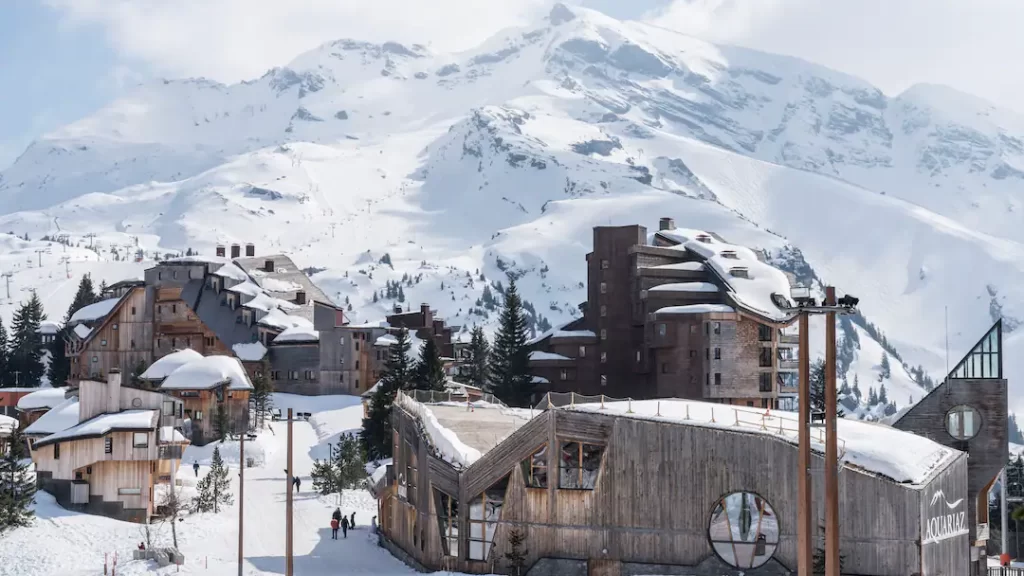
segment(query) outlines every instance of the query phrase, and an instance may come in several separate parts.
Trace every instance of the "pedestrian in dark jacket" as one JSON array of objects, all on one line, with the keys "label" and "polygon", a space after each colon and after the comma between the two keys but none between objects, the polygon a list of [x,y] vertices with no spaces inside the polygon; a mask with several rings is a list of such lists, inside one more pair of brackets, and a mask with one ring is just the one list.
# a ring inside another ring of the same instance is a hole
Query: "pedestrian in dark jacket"
[{"label": "pedestrian in dark jacket", "polygon": [[343,537],[347,539],[347,532],[349,528],[349,522],[348,517],[344,516],[343,517],[341,523],[341,525],[343,533]]},{"label": "pedestrian in dark jacket", "polygon": [[293,484],[295,488],[295,492],[299,494],[301,482],[300,478],[297,475],[293,480]]},{"label": "pedestrian in dark jacket", "polygon": [[341,521],[342,515],[340,511],[340,508],[336,508],[332,515],[332,519],[336,520],[340,522]]},{"label": "pedestrian in dark jacket", "polygon": [[198,464],[197,460],[194,460],[193,469],[196,477],[198,477],[199,468],[200,468],[199,464]]},{"label": "pedestrian in dark jacket", "polygon": [[336,518],[332,518],[330,525],[332,530],[332,539],[337,540],[337,536],[339,527],[339,523]]},{"label": "pedestrian in dark jacket", "polygon": [[350,529],[354,530],[356,525],[355,522],[355,512],[354,510],[351,514],[350,525]]}]

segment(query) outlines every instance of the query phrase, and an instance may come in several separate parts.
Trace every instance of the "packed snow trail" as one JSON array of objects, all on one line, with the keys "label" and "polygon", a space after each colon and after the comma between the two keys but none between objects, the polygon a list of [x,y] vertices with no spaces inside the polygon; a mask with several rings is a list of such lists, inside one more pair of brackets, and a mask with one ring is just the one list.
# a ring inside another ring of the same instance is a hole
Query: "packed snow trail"
[{"label": "packed snow trail", "polygon": [[[0,538],[0,576],[98,576],[103,574],[104,553],[111,559],[118,553],[117,576],[188,574],[216,576],[237,573],[238,482],[237,477],[238,443],[227,443],[188,448],[177,476],[183,484],[182,497],[190,500],[197,480],[192,468],[193,460],[201,464],[199,479],[206,474],[214,447],[218,445],[226,462],[232,467],[232,492],[236,502],[215,513],[188,515],[177,525],[179,547],[185,556],[185,565],[160,568],[152,561],[130,561],[132,550],[145,539],[141,525],[64,510],[47,493],[38,494],[36,508],[37,519],[31,527],[18,529]],[[310,398],[276,393],[274,402],[284,413],[289,406],[312,413],[315,425],[301,420],[293,423],[293,465],[303,484],[294,499],[294,567],[296,576],[352,575],[409,576],[417,573],[377,546],[368,529],[377,508],[373,499],[365,490],[349,490],[340,496],[340,508],[345,515],[356,513],[357,529],[349,531],[347,539],[331,540],[329,522],[339,496],[318,496],[313,492],[310,474],[313,462],[310,454],[326,456],[328,442],[335,442],[338,434],[358,430],[363,413],[358,397],[336,396]],[[246,454],[256,459],[256,466],[245,469],[244,523],[244,575],[251,576],[284,574],[285,489],[290,489],[285,476],[287,423],[274,421],[254,442],[247,443]],[[162,547],[171,545],[170,527],[166,525],[153,525],[153,547]]]}]

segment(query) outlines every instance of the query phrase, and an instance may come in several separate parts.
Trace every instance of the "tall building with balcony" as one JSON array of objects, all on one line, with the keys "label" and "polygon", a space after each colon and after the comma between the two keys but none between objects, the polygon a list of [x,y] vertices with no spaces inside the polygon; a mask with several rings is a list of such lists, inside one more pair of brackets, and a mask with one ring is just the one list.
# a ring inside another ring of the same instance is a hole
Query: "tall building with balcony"
[{"label": "tall building with balcony", "polygon": [[797,377],[797,334],[790,324],[790,281],[786,274],[764,262],[753,250],[732,244],[710,232],[676,228],[672,219],[662,218],[657,232],[649,235],[643,226],[595,227],[593,251],[587,255],[588,295],[581,318],[532,340],[531,369],[540,390],[636,398],[676,397],[766,408],[794,408]]}]

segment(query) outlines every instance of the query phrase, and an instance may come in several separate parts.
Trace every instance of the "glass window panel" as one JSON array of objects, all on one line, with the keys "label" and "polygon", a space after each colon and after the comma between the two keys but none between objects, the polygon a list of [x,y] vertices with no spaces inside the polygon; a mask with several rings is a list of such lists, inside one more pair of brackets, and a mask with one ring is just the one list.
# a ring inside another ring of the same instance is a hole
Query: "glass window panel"
[{"label": "glass window panel", "polygon": [[1000,338],[1001,324],[997,324],[966,354],[950,374],[950,378],[963,379],[979,378],[990,379],[1000,378],[1001,374],[1001,359]]},{"label": "glass window panel", "polygon": [[981,418],[977,410],[969,406],[963,405],[957,405],[948,412],[946,417],[947,423],[947,432],[956,439],[961,440],[968,440],[976,436],[980,430],[981,422]]},{"label": "glass window panel", "polygon": [[709,522],[708,533],[715,553],[725,562],[740,569],[756,568],[764,564],[774,553],[779,540],[779,532],[778,519],[770,505],[758,495],[748,492],[737,492],[729,495],[721,499],[713,511]]}]

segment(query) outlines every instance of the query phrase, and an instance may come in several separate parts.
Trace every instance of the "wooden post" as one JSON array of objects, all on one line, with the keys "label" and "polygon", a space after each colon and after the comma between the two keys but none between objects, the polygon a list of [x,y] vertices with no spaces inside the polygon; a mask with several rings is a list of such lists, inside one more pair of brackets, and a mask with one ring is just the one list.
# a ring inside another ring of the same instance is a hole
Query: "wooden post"
[{"label": "wooden post", "polygon": [[[825,445],[825,572],[825,576],[840,576],[839,553],[838,465],[837,428],[836,352],[836,335],[835,330],[836,314],[833,310],[826,314],[825,402],[825,420],[826,424]],[[826,306],[836,306],[835,288],[829,285],[826,289]]]},{"label": "wooden post", "polygon": [[797,530],[798,536],[797,563],[799,576],[812,576],[813,545],[810,467],[811,458],[810,449],[810,395],[809,378],[810,374],[809,351],[809,325],[807,313],[799,313],[799,368],[798,407],[799,411],[798,434],[799,453],[798,458],[798,521]]},{"label": "wooden post", "polygon": [[286,457],[287,475],[286,498],[286,535],[285,552],[286,556],[285,567],[285,576],[294,576],[293,567],[293,449],[292,444],[293,437],[292,433],[293,429],[293,409],[289,408],[287,414],[287,440]]},{"label": "wooden post", "polygon": [[245,444],[245,431],[240,436],[240,463],[239,480],[238,521],[238,576],[243,576],[243,540],[244,524],[243,520],[244,500],[244,470],[246,465],[246,461],[244,448]]}]

